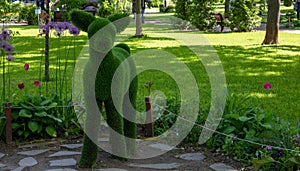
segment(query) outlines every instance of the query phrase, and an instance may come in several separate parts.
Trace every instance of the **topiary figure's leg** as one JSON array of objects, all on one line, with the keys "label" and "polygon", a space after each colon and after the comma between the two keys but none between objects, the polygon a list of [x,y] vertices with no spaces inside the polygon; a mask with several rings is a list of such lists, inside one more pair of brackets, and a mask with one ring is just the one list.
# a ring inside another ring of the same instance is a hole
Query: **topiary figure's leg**
[{"label": "topiary figure's leg", "polygon": [[[124,115],[126,115],[126,117],[124,117],[124,135],[129,138],[127,140],[126,138],[126,143],[127,147],[128,155],[134,154],[136,151],[136,133],[137,127],[135,122],[136,120],[136,110],[137,82],[137,78],[134,78],[130,86],[129,90],[126,94],[124,98],[124,103],[123,107]],[[129,102],[128,100],[129,98]]]},{"label": "topiary figure's leg", "polygon": [[79,163],[79,167],[82,168],[92,168],[96,163],[98,150],[98,146],[85,134],[84,136],[84,140],[83,144],[81,157]]},{"label": "topiary figure's leg", "polygon": [[107,124],[115,131],[111,131],[110,134],[110,141],[112,148],[112,152],[115,157],[121,159],[126,159],[127,157],[126,150],[126,146],[123,127],[124,126],[123,122],[123,118],[121,114],[118,113],[112,100],[113,99],[109,99],[104,102],[106,111],[107,119]]},{"label": "topiary figure's leg", "polygon": [[[92,168],[96,163],[98,151],[98,147],[96,143],[98,142],[100,124],[101,120],[101,115],[99,111],[98,113],[99,108],[99,105],[95,104],[94,100],[95,100],[94,90],[93,89],[91,85],[91,83],[94,79],[92,75],[94,75],[90,72],[89,68],[96,67],[92,65],[94,63],[89,62],[86,66],[84,73],[83,80],[84,78],[84,96],[86,107],[86,115],[82,117],[85,118],[84,123],[84,133],[85,131],[81,158],[79,162],[79,167],[84,168]],[[98,103],[101,104],[101,101]]]}]

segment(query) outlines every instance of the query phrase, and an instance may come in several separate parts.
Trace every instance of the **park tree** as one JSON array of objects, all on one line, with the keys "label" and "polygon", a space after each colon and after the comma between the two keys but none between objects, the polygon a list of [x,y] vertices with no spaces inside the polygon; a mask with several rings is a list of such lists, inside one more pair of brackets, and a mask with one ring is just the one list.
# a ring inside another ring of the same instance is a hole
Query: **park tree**
[{"label": "park tree", "polygon": [[176,17],[181,18],[179,19],[188,20],[189,18],[188,13],[187,9],[188,11],[188,7],[190,3],[190,1],[184,0],[176,0],[175,3],[176,7],[175,5],[175,13]]},{"label": "park tree", "polygon": [[227,15],[229,11],[230,5],[230,0],[225,0],[225,15]]},{"label": "park tree", "polygon": [[142,19],[141,4],[141,0],[133,0],[136,2],[135,5],[136,17],[135,15],[136,19],[136,32],[135,37],[141,37],[143,36],[142,29]]},{"label": "park tree", "polygon": [[215,8],[215,3],[220,1],[216,0],[192,0],[192,2],[188,7],[188,14],[190,22],[200,30],[205,30],[212,29],[215,25],[215,18],[210,14],[214,12]]},{"label": "park tree", "polygon": [[278,44],[278,38],[280,14],[280,0],[268,0],[268,12],[267,21],[266,32],[264,40],[262,44]]},{"label": "park tree", "polygon": [[257,27],[260,26],[261,22],[261,17],[259,17],[258,12],[258,7],[256,7],[254,1],[252,0],[235,0],[230,3],[231,8],[228,13],[230,17],[229,18],[230,23],[229,25],[231,29],[232,30],[236,29],[241,32],[244,31],[251,31],[252,29]]}]

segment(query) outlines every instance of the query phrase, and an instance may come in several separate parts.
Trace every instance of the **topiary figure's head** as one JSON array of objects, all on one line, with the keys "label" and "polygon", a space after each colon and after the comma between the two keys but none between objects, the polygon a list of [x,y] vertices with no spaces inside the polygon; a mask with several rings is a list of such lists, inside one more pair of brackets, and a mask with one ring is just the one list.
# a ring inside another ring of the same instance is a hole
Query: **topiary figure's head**
[{"label": "topiary figure's head", "polygon": [[76,9],[73,9],[69,14],[71,20],[73,24],[82,30],[88,33],[88,35],[90,42],[90,47],[97,52],[104,53],[106,53],[113,47],[116,33],[116,29],[114,25],[107,19],[103,18],[97,18],[90,14],[84,11]]},{"label": "topiary figure's head", "polygon": [[79,28],[83,31],[87,32],[90,40],[90,45],[92,49],[98,52],[102,53],[106,53],[113,47],[115,39],[116,33],[119,32],[123,31],[128,25],[130,20],[126,19],[122,20],[118,20],[127,16],[126,15],[118,14],[116,14],[108,17],[107,19],[105,18],[97,18],[91,14],[86,12],[82,10],[75,9],[70,11],[69,16],[70,19],[73,25],[77,26]]}]

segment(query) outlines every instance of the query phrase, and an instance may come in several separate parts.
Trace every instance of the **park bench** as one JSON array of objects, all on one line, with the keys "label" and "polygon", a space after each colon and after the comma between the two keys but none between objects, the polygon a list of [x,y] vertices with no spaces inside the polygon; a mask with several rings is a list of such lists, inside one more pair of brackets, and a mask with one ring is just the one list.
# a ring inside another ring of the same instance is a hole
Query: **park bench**
[{"label": "park bench", "polygon": [[211,14],[216,20],[217,25],[220,25],[221,27],[221,32],[223,32],[224,28],[224,18],[221,13],[211,13]]}]

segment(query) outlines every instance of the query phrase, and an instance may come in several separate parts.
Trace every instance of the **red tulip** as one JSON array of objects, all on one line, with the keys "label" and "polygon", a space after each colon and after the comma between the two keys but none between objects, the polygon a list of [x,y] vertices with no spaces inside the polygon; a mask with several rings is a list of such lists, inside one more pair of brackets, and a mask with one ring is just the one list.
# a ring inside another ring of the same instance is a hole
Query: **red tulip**
[{"label": "red tulip", "polygon": [[20,83],[19,85],[18,83],[18,88],[22,90],[23,88],[24,90],[25,85],[24,87],[24,83]]},{"label": "red tulip", "polygon": [[265,83],[264,83],[263,87],[267,90],[271,89],[272,88],[272,84],[267,82]]},{"label": "red tulip", "polygon": [[26,70],[26,72],[29,68],[29,64],[26,63],[24,66],[24,70]]},{"label": "red tulip", "polygon": [[38,87],[40,83],[38,83],[40,82],[36,80],[35,82],[34,80],[34,86],[37,87]]}]

